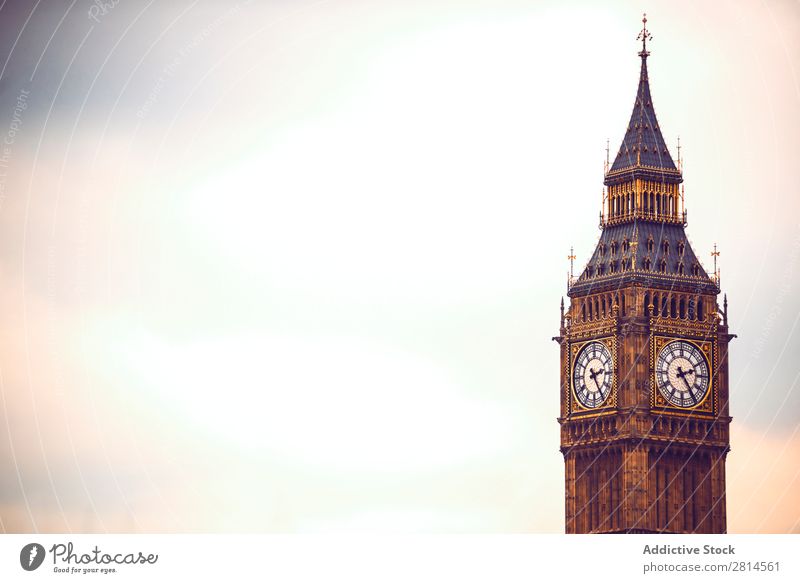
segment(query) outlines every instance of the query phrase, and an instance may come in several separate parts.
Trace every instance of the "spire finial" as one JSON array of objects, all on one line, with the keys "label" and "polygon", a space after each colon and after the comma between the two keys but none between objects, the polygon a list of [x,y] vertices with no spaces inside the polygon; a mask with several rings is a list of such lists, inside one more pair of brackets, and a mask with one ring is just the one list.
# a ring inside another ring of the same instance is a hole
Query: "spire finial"
[{"label": "spire finial", "polygon": [[724,296],[723,309],[723,322],[725,326],[728,326],[728,306],[727,295],[725,292]]},{"label": "spire finial", "polygon": [[570,270],[569,274],[570,284],[574,278],[573,271],[573,263],[576,258],[573,247],[571,245],[570,252],[570,253],[567,258],[570,262]]},{"label": "spire finial", "polygon": [[719,273],[717,265],[717,258],[719,257],[720,253],[717,248],[717,244],[714,242],[714,248],[711,254],[713,258],[714,262],[714,277],[716,281],[719,287]]},{"label": "spire finial", "polygon": [[652,40],[652,36],[646,28],[646,21],[647,23],[646,13],[644,13],[642,21],[643,23],[643,27],[636,39],[642,41],[642,50],[638,53],[640,57],[645,58],[651,54],[646,48],[646,40]]}]

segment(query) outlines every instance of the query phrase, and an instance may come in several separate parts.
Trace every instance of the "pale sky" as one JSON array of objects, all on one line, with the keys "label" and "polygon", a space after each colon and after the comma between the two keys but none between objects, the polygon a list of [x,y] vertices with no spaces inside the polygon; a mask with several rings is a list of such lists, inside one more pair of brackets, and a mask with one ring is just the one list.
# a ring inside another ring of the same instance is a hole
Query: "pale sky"
[{"label": "pale sky", "polygon": [[617,149],[633,104],[639,70],[637,35],[644,10],[653,36],[649,69],[656,112],[673,154],[681,136],[690,242],[708,270],[716,241],[735,339],[731,346],[732,451],[727,459],[729,532],[797,532],[800,527],[800,375],[794,361],[800,349],[800,165],[800,6],[795,2],[655,2],[419,1],[123,2],[101,14],[89,0],[32,4],[10,0],[0,5],[0,529],[7,531],[563,532],[563,461],[558,449],[558,305],[565,288],[571,244],[582,268],[597,241],[606,139]]}]

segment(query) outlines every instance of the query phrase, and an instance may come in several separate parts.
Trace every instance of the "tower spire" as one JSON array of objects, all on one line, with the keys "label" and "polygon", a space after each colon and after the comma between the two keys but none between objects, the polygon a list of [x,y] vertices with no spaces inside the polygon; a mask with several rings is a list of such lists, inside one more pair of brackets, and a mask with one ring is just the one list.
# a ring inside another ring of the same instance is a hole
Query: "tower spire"
[{"label": "tower spire", "polygon": [[646,26],[647,21],[646,13],[642,19],[643,26],[637,37],[642,44],[638,54],[641,58],[639,81],[631,115],[621,144],[612,164],[606,174],[604,182],[606,186],[630,183],[637,179],[674,186],[682,181],[682,176],[670,154],[660,128],[654,109],[649,80],[647,58],[650,54],[647,43],[653,38]]}]

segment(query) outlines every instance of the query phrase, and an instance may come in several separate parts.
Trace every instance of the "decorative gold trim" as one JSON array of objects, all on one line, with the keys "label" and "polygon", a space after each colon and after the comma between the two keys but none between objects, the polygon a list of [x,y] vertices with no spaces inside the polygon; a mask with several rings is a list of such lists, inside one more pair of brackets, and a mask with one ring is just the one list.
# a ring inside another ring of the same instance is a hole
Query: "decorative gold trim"
[{"label": "decorative gold trim", "polygon": [[587,322],[578,322],[571,325],[570,332],[570,337],[574,339],[583,338],[592,338],[600,336],[612,335],[616,329],[617,321],[616,316],[608,316],[600,320],[595,320]]},{"label": "decorative gold trim", "polygon": [[[682,174],[676,169],[647,165],[637,163],[637,164],[611,170],[605,175],[606,177],[610,176],[615,177],[622,174],[626,174],[633,170],[639,169],[648,170],[652,170],[667,174],[672,174],[682,176]],[[640,180],[639,178],[634,180]],[[631,179],[629,182],[633,182]]]},{"label": "decorative gold trim", "polygon": [[[650,323],[650,328],[654,335],[660,333],[669,335],[673,335],[677,338],[682,338],[686,337],[687,333],[694,337],[689,339],[700,340],[704,340],[713,338],[717,335],[718,323],[718,319],[714,316],[713,312],[708,312],[705,320],[694,320],[657,316],[651,316]],[[701,297],[708,297],[709,301],[713,302],[713,297],[703,296]]]}]

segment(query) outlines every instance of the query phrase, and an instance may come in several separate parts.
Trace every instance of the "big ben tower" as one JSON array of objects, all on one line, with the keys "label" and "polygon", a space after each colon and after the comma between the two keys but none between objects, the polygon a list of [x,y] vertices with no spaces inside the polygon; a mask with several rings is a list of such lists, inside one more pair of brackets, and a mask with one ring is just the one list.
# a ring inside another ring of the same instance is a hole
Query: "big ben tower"
[{"label": "big ben tower", "polygon": [[600,240],[580,276],[569,281],[570,304],[565,314],[563,303],[559,337],[561,364],[561,449],[565,462],[565,513],[567,533],[726,533],[725,460],[729,450],[728,345],[727,300],[723,309],[718,306],[719,274],[708,275],[698,260],[686,236],[687,215],[684,206],[681,169],[674,162],[665,143],[654,110],[648,76],[646,17],[641,34],[641,69],[633,110],[617,155],[605,174]]}]

